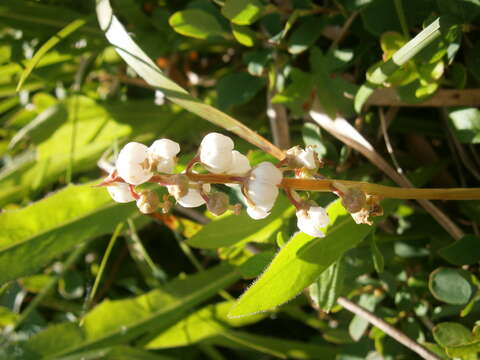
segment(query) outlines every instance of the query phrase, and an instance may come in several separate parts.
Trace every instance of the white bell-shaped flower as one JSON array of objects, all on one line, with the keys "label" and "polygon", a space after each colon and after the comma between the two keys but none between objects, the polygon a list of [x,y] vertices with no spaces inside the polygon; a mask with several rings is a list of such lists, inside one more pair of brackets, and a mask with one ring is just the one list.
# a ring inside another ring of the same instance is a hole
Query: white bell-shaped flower
[{"label": "white bell-shaped flower", "polygon": [[251,167],[248,159],[246,156],[235,150],[233,150],[232,153],[232,165],[228,172],[229,176],[230,175],[242,176],[248,173],[251,169]]},{"label": "white bell-shaped flower", "polygon": [[262,162],[253,169],[251,173],[251,179],[257,182],[261,182],[273,185],[279,185],[283,179],[283,175],[281,171],[270,162]]},{"label": "white bell-shaped flower", "polygon": [[281,171],[272,164],[268,162],[262,162],[253,169],[252,170],[248,182],[246,183],[245,192],[248,199],[247,204],[248,205],[247,212],[252,219],[261,219],[268,216],[278,196],[279,191],[277,186],[281,183],[283,176]]},{"label": "white bell-shaped flower", "polygon": [[[184,196],[180,197],[176,197],[177,203],[182,206],[186,208],[192,208],[200,206],[205,204],[205,200],[201,195],[198,184],[191,183],[187,192]],[[210,184],[203,184],[202,187],[203,191],[207,193],[210,192],[211,188]],[[170,191],[174,189],[170,186],[166,186],[170,194],[173,195],[176,193]]]},{"label": "white bell-shaped flower", "polygon": [[247,213],[251,218],[255,220],[259,220],[267,217],[270,213],[270,212],[262,210],[261,208],[254,206],[248,206],[246,212],[247,210]]},{"label": "white bell-shaped flower", "polygon": [[214,132],[206,135],[203,139],[200,146],[200,161],[210,172],[219,174],[228,172],[232,165],[232,151],[234,147],[234,144],[232,139],[224,135]]},{"label": "white bell-shaped flower", "polygon": [[176,156],[180,151],[180,145],[174,141],[163,138],[155,141],[148,149],[150,161],[155,167],[158,172],[172,174],[176,164]]},{"label": "white bell-shaped flower", "polygon": [[312,206],[307,209],[301,209],[296,212],[297,220],[297,225],[300,230],[305,233],[311,236],[318,237],[324,237],[325,235],[321,229],[329,224],[329,219],[328,215],[326,211],[323,207],[317,206]]},{"label": "white bell-shaped flower", "polygon": [[138,142],[130,142],[123,147],[118,156],[116,163],[116,168],[119,176],[126,182],[133,185],[139,185],[149,180],[153,174],[150,167],[148,147]]},{"label": "white bell-shaped flower", "polygon": [[115,202],[122,203],[126,203],[131,202],[135,200],[132,195],[129,188],[129,185],[125,183],[119,183],[117,182],[107,186],[107,190],[110,195]]}]

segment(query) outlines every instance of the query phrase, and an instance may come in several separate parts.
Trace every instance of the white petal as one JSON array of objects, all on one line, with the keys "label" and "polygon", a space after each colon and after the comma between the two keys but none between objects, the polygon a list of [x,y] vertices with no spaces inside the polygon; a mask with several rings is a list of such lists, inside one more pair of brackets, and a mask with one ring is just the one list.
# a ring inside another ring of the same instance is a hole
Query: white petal
[{"label": "white petal", "polygon": [[107,186],[107,190],[114,201],[120,203],[126,203],[131,202],[135,200],[132,195],[129,189],[129,185],[125,183],[114,183],[111,185]]},{"label": "white petal", "polygon": [[169,139],[164,138],[155,141],[149,148],[149,153],[155,155],[159,157],[167,158],[171,158],[177,155],[180,151],[180,145],[176,142]]},{"label": "white petal", "polygon": [[149,169],[148,162],[148,149],[145,145],[135,142],[130,142],[123,147],[118,156],[116,164],[118,175],[129,184],[138,185],[148,181],[153,174]]},{"label": "white petal", "polygon": [[175,168],[176,162],[174,158],[159,158],[161,159],[157,159],[157,166],[156,170],[161,173],[169,174],[173,173]]},{"label": "white petal", "polygon": [[315,152],[311,147],[307,147],[306,150],[302,150],[297,156],[297,157],[304,166],[305,167],[309,169],[315,169],[317,166],[315,162]]},{"label": "white petal", "polygon": [[316,206],[312,206],[307,210],[299,210],[296,212],[297,218],[297,225],[300,230],[309,235],[316,237],[323,237],[325,236],[321,229],[326,226],[329,222],[328,216],[324,208]]},{"label": "white petal", "polygon": [[229,171],[228,170],[228,174],[233,175],[237,175],[239,176],[244,175],[250,171],[251,167],[248,159],[246,156],[235,150],[233,150],[232,153],[232,165]]},{"label": "white petal", "polygon": [[226,173],[232,167],[232,152],[234,145],[233,141],[227,136],[217,133],[210,133],[205,136],[200,145],[200,161],[206,166],[208,170],[214,173]]},{"label": "white petal", "polygon": [[279,191],[277,187],[273,185],[261,182],[255,181],[249,181],[247,189],[247,194],[252,201],[254,202],[255,206],[260,207],[268,211],[272,208],[278,195]]},{"label": "white petal", "polygon": [[247,212],[249,216],[253,219],[257,220],[262,219],[267,217],[270,213],[261,209],[257,207],[247,207]]},{"label": "white petal", "polygon": [[260,182],[268,183],[274,185],[279,185],[283,178],[283,173],[270,162],[262,162],[255,167],[252,171],[252,178]]}]

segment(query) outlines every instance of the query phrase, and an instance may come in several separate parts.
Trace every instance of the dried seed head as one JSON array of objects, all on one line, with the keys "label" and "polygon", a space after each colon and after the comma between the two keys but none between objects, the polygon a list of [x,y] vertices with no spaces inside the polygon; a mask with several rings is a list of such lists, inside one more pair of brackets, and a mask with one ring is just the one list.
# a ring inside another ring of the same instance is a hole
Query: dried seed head
[{"label": "dried seed head", "polygon": [[229,208],[229,200],[228,196],[224,193],[220,192],[215,192],[208,195],[207,207],[209,211],[213,214],[217,216],[221,215],[226,212]]}]

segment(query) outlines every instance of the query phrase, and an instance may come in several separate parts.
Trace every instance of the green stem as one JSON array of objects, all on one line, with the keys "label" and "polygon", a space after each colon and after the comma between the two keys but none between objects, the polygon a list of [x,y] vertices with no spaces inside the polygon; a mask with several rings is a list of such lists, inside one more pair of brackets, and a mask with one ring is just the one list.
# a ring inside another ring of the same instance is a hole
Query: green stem
[{"label": "green stem", "polygon": [[163,283],[166,281],[167,277],[166,273],[154,263],[142,243],[140,238],[137,233],[136,228],[132,219],[128,219],[127,222],[129,227],[130,233],[130,237],[132,241],[132,245],[134,246],[134,250],[137,254],[132,256],[139,258],[138,260],[142,262],[144,261],[151,273],[154,279],[161,281]]},{"label": "green stem", "polygon": [[114,245],[123,228],[124,223],[119,223],[116,227],[112,235],[106,250],[102,259],[101,264],[94,283],[92,290],[89,295],[86,305],[86,311],[90,308],[92,304],[98,289],[105,267]]},{"label": "green stem", "polygon": [[404,10],[402,0],[394,0],[394,2],[397,14],[404,36],[408,39],[410,38],[408,25],[406,19]]},{"label": "green stem", "polygon": [[[173,231],[173,233],[182,251],[185,255],[190,261],[197,270],[197,271],[202,272],[205,270],[203,266],[196,257],[193,253],[190,248],[182,239],[179,233],[175,231]],[[226,300],[234,300],[234,299],[229,293],[224,290],[220,290],[219,295],[223,297]]]},{"label": "green stem", "polygon": [[53,277],[45,287],[41,291],[30,303],[21,314],[18,320],[15,325],[14,330],[18,328],[41,303],[50,292],[57,284],[58,282],[63,276],[66,270],[68,270],[78,259],[82,254],[86,248],[88,242],[86,242],[79,245],[69,256],[66,260],[61,271],[53,276]]}]

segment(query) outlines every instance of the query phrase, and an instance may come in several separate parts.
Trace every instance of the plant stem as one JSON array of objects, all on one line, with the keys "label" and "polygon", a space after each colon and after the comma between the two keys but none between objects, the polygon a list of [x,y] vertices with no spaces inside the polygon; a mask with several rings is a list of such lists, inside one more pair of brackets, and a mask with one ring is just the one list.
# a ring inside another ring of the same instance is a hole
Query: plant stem
[{"label": "plant stem", "polygon": [[61,271],[53,276],[53,277],[50,281],[41,291],[30,303],[21,314],[21,315],[15,325],[14,330],[18,328],[29,316],[38,306],[45,298],[56,285],[63,275],[78,259],[84,251],[88,243],[86,242],[79,245],[70,255],[66,260]]},{"label": "plant stem", "polygon": [[92,289],[89,295],[85,308],[87,311],[91,306],[94,299],[104,271],[109,257],[115,243],[123,228],[124,223],[119,223],[116,227],[112,235],[106,250],[102,259],[101,264]]},{"label": "plant stem", "polygon": [[136,261],[140,262],[144,262],[150,271],[154,279],[159,281],[163,283],[167,280],[167,276],[165,272],[156,265],[151,258],[143,245],[139,237],[132,219],[128,219],[127,222],[129,227],[130,233],[130,237],[131,241],[127,240],[127,243],[134,248],[129,250],[136,253],[131,255]]},{"label": "plant stem", "polygon": [[[365,182],[331,179],[304,179],[284,178],[280,186],[283,188],[289,188],[297,190],[312,191],[330,192],[334,190],[333,183],[341,183],[348,187],[356,187],[364,191],[369,194],[379,196],[383,198],[402,199],[419,199],[442,200],[480,200],[480,188],[459,188],[437,189],[401,188],[375,184]],[[244,180],[227,175],[211,174],[192,174],[188,176],[194,181],[209,183],[223,184],[228,183],[240,183]]]},{"label": "plant stem", "polygon": [[343,297],[340,297],[336,300],[339,304],[349,311],[359,316],[378,328],[397,341],[427,360],[440,360],[439,357],[421,345],[410,338],[405,334],[389,324],[371,312],[358,305]]},{"label": "plant stem", "polygon": [[394,2],[397,14],[404,36],[408,39],[410,38],[408,27],[404,11],[403,6],[402,0],[394,0]]}]

